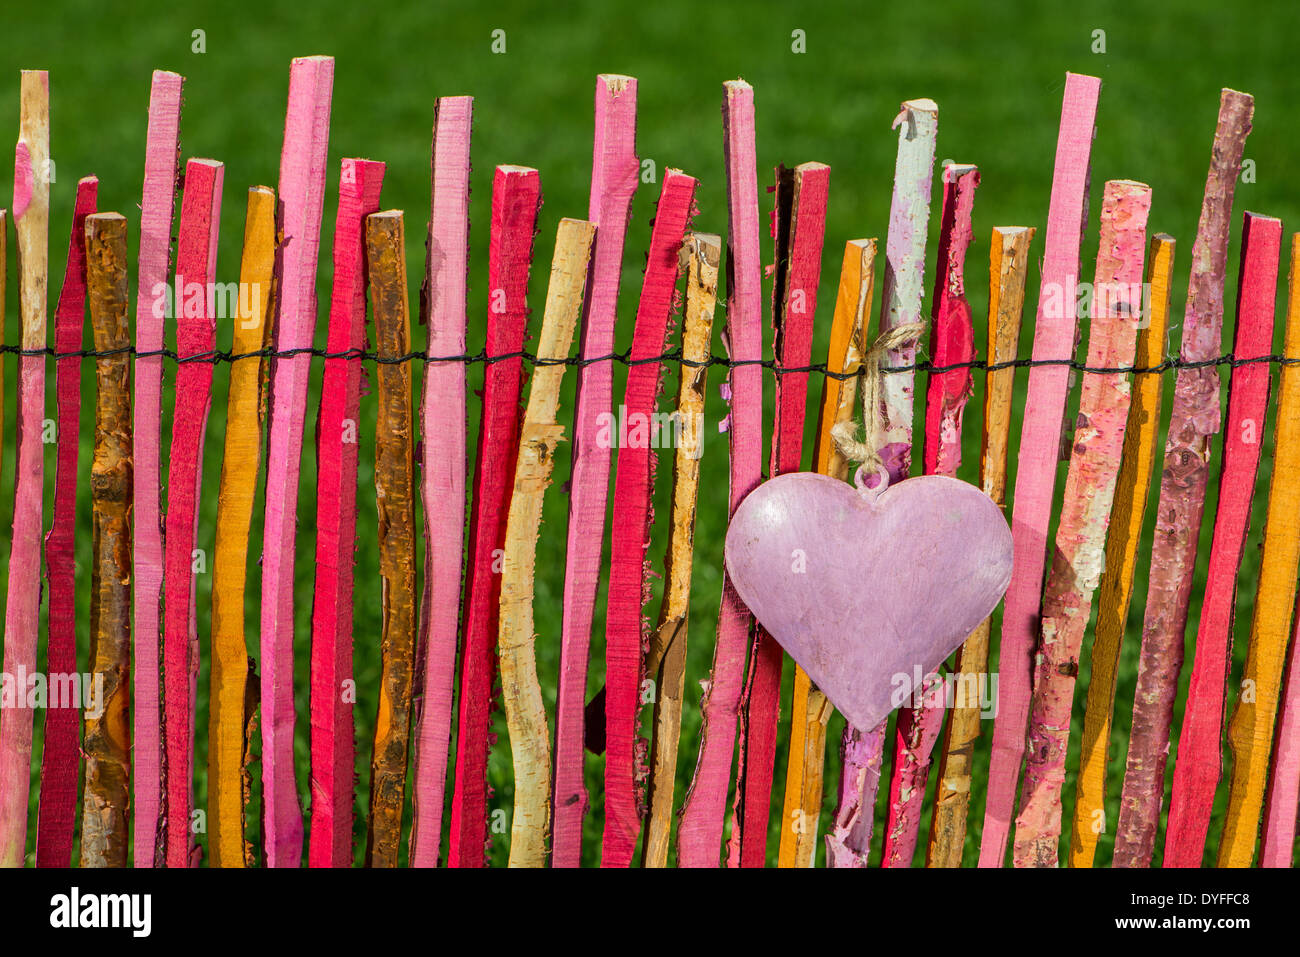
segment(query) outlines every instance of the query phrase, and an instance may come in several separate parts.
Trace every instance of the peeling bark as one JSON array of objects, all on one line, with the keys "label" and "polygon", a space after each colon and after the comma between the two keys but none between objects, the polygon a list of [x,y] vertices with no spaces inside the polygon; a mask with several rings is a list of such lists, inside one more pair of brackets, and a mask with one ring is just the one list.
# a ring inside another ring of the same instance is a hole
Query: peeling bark
[{"label": "peeling bark", "polygon": [[[1084,375],[1054,553],[1042,603],[1041,640],[1037,650],[1025,774],[1012,858],[1015,867],[1057,867],[1062,814],[1061,799],[1078,663],[1095,593],[1105,560],[1104,545],[1124,442],[1132,386],[1126,373],[1092,373]],[[1116,368],[1132,366],[1141,311],[1140,294],[1151,191],[1145,184],[1111,180],[1104,190],[1087,359],[1090,368]],[[1131,298],[1134,289],[1140,291],[1137,303]]]},{"label": "peeling bark", "polygon": [[[1113,864],[1122,867],[1150,867],[1160,816],[1175,694],[1183,658],[1184,636],[1207,485],[1211,441],[1220,429],[1220,376],[1214,366],[1177,370],[1163,462],[1132,721]],[[1223,90],[1211,161],[1192,258],[1180,354],[1185,362],[1205,361],[1220,354],[1223,313],[1223,291],[1233,194],[1253,113],[1253,100],[1249,95]]]},{"label": "peeling bark", "polygon": [[410,362],[390,362],[410,351],[410,326],[407,301],[403,216],[399,210],[366,216],[367,261],[376,332],[378,410],[374,477],[378,515],[378,547],[382,592],[381,667],[371,772],[370,807],[366,857],[367,867],[397,867],[400,849],[411,721],[411,699],[416,631],[412,379]]},{"label": "peeling bark", "polygon": [[132,443],[127,270],[127,220],[115,212],[88,216],[85,233],[89,301],[95,351],[119,353],[96,358],[96,403],[94,448],[90,479],[93,535],[90,623],[92,675],[102,676],[103,688],[100,714],[86,713],[84,724],[85,782],[82,805],[80,864],[84,867],[127,867],[129,846],[128,833],[131,736],[131,555]]}]

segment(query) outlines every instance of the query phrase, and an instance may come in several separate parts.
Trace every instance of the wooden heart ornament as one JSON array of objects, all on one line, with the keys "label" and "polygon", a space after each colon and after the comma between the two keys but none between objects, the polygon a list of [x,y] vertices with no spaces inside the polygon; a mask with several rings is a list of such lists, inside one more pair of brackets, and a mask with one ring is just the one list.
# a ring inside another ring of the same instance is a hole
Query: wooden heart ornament
[{"label": "wooden heart ornament", "polygon": [[737,593],[761,623],[855,727],[874,728],[903,700],[909,700],[917,679],[934,671],[997,606],[1010,582],[1013,538],[999,507],[977,487],[948,476],[924,476],[873,489],[813,473],[788,473],[763,483],[743,500],[735,512],[725,539],[725,565]]}]

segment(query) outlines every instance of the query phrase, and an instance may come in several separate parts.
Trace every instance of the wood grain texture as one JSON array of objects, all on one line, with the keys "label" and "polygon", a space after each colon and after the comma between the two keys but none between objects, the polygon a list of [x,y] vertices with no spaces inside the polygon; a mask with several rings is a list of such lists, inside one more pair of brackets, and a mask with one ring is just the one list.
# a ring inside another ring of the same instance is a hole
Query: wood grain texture
[{"label": "wood grain texture", "polygon": [[[964,262],[972,237],[972,216],[975,191],[980,181],[977,167],[951,163],[944,168],[937,266],[932,304],[930,360],[939,366],[971,362],[975,359],[974,333],[970,306],[965,297]],[[888,814],[882,852],[882,867],[909,867],[915,855],[933,750],[942,728],[944,708],[922,707],[901,709],[894,738]],[[960,463],[962,426],[965,407],[973,387],[971,369],[965,368],[931,374],[928,381],[923,456],[925,473],[955,476]],[[933,686],[938,676],[926,676],[926,686]]]},{"label": "wood grain texture", "polygon": [[[1099,836],[1108,828],[1104,813],[1106,777],[1121,644],[1126,630],[1135,568],[1150,486],[1155,467],[1164,377],[1158,374],[1136,374],[1105,546],[1107,560],[1098,588],[1097,624],[1091,655],[1091,675],[1087,692],[1070,850],[1070,867],[1092,867]],[[1168,325],[1169,297],[1175,250],[1173,238],[1160,233],[1151,238],[1147,263],[1147,295],[1134,361],[1138,368],[1154,368],[1163,362]],[[1125,812],[1121,806],[1119,830],[1124,828]]]},{"label": "wood grain texture", "polygon": [[[256,681],[247,651],[245,607],[249,538],[260,468],[265,412],[262,390],[263,357],[249,356],[231,362],[217,512],[213,563],[208,756],[208,845],[212,867],[243,867],[255,860],[252,845],[244,839],[245,813],[249,795],[248,742],[255,710]],[[261,351],[267,342],[274,303],[272,288],[278,242],[275,191],[261,185],[248,190],[240,273],[241,295],[233,326],[232,351],[237,354]]]},{"label": "wood grain texture", "polygon": [[[416,703],[413,806],[409,857],[414,867],[434,867],[439,862],[459,627],[466,516],[466,366],[459,361],[426,362],[421,414],[422,490],[426,546],[424,597],[422,601],[417,676],[422,692]],[[426,270],[425,309],[428,331],[426,354],[431,358],[465,354],[469,224],[470,139],[473,102],[472,97],[441,97],[435,105],[431,165],[431,220]]]},{"label": "wood grain texture", "polygon": [[[76,650],[76,585],[74,543],[75,538],[80,411],[80,359],[74,355],[56,359],[56,469],[53,522],[45,541],[46,571],[49,584],[47,674],[53,677],[79,674]],[[75,707],[50,705],[46,712],[41,764],[36,856],[37,867],[67,867],[71,865],[80,764],[80,718]],[[78,181],[65,275],[55,314],[54,344],[56,353],[73,353],[82,350],[86,307],[86,216],[95,212],[98,178],[91,176]]]},{"label": "wood grain texture", "polygon": [[[1016,867],[1057,867],[1066,758],[1078,663],[1105,559],[1104,545],[1123,448],[1132,386],[1126,373],[1085,373],[1052,559],[1042,603],[1041,639],[1037,651],[1025,773],[1012,858]],[[1108,181],[1104,188],[1086,364],[1094,368],[1132,367],[1142,306],[1143,263],[1151,198],[1151,187],[1130,181]]]},{"label": "wood grain texture", "polygon": [[[1285,646],[1284,624],[1296,592],[1295,573],[1300,560],[1300,488],[1291,478],[1300,472],[1300,372],[1292,362],[1281,366],[1277,419],[1265,538],[1265,558],[1269,563],[1267,577],[1262,566],[1252,628],[1251,647],[1257,643],[1256,632],[1281,655]],[[1266,800],[1259,863],[1261,867],[1282,868],[1292,867],[1300,789],[1300,649],[1293,633],[1287,666],[1280,715],[1274,740],[1274,760]],[[1289,360],[1300,359],[1300,234],[1292,234],[1290,256],[1289,297],[1283,354]]]},{"label": "wood grain texture", "polygon": [[551,750],[545,703],[537,670],[534,615],[534,578],[544,495],[551,481],[556,449],[563,438],[563,427],[557,423],[560,390],[567,367],[561,362],[568,357],[580,313],[596,229],[590,222],[562,218],[558,228],[544,315],[536,351],[540,364],[534,372],[523,422],[509,510],[501,575],[500,621],[498,639],[503,700],[513,760],[514,792],[509,859],[510,867],[545,867],[551,827]]},{"label": "wood grain texture", "polygon": [[181,212],[174,303],[177,328],[177,354],[176,395],[168,456],[168,497],[164,536],[164,683],[165,797],[163,818],[167,867],[197,866],[200,850],[191,837],[190,817],[193,806],[193,764],[199,658],[194,554],[196,547],[205,436],[210,405],[214,364],[208,361],[183,361],[188,357],[209,355],[215,348],[216,318],[214,289],[224,168],[219,162],[193,158],[187,162]]},{"label": "wood grain texture", "polygon": [[[998,707],[993,737],[979,865],[985,867],[1003,866],[1026,740],[1031,694],[1032,658],[1037,642],[1047,543],[1070,372],[1065,365],[1040,365],[1030,370],[1013,500],[1012,528],[1015,545],[1013,577],[1005,599],[999,659]],[[1054,169],[1032,356],[1035,361],[1056,361],[1073,357],[1077,324],[1075,291],[1080,265],[1080,246],[1085,224],[1089,166],[1100,83],[1095,77],[1067,73]]]},{"label": "wood grain texture", "polygon": [[[560,671],[556,712],[554,866],[578,867],[581,855],[582,824],[589,802],[584,783],[584,724],[591,629],[599,582],[612,451],[598,443],[599,417],[611,411],[613,394],[612,367],[605,361],[579,367],[574,424],[563,602]],[[631,76],[601,75],[596,79],[593,153],[588,220],[598,228],[580,335],[580,355],[586,360],[613,353],[617,301],[626,231],[640,170],[636,149],[637,80]]]},{"label": "wood grain texture", "polygon": [[652,360],[665,350],[683,258],[683,241],[694,213],[695,178],[671,168],[664,175],[654,221],[634,330],[624,400],[618,416],[629,423],[626,436],[615,436],[606,419],[605,444],[619,446],[612,515],[611,546],[606,623],[606,710],[605,815],[601,862],[604,867],[628,867],[632,862],[640,829],[644,799],[638,783],[644,779],[644,745],[638,733],[643,667],[643,606],[649,595],[646,554],[650,537],[657,456],[654,450],[666,437],[652,433],[663,364]]},{"label": "wood grain texture", "polygon": [[[1250,506],[1256,480],[1269,393],[1270,371],[1267,362],[1233,367],[1229,381],[1228,426],[1224,433],[1218,501],[1192,669],[1174,769],[1163,861],[1165,867],[1201,867],[1215,792],[1221,773],[1226,687],[1232,656],[1232,637],[1238,577],[1250,522]],[[1270,354],[1274,320],[1274,304],[1282,230],[1281,220],[1245,214],[1233,354],[1238,360]],[[1283,599],[1281,624],[1266,624],[1267,636],[1252,642],[1242,685],[1261,695],[1271,695],[1272,705],[1261,703],[1265,709],[1275,705],[1288,629],[1284,615],[1291,602]],[[1255,687],[1250,655],[1265,652],[1261,644],[1275,645],[1276,674]],[[1278,555],[1283,567],[1270,570],[1261,562],[1261,584],[1294,577],[1295,573],[1285,571],[1286,559]],[[1270,714],[1258,787],[1261,801],[1272,728]],[[1246,856],[1246,865],[1252,857],[1260,807],[1256,800]],[[1247,762],[1245,754],[1235,752],[1234,784]]]},{"label": "wood grain texture", "polygon": [[[731,409],[728,429],[730,452],[729,515],[762,479],[762,368],[754,363],[762,358],[761,257],[760,251],[753,88],[741,79],[725,83],[722,109],[728,204],[728,297],[726,339],[730,359],[750,363],[730,368]],[[744,687],[744,667],[754,620],[725,574],[711,674],[701,702],[702,723],[701,744],[694,775],[682,810],[678,832],[678,858],[680,867],[719,867],[738,721]]]},{"label": "wood grain texture", "polygon": [[131,557],[132,444],[127,265],[127,219],[116,213],[95,213],[86,218],[84,234],[89,306],[95,351],[118,353],[97,358],[94,448],[90,480],[93,539],[92,548],[90,618],[90,669],[96,680],[103,678],[101,709],[84,713],[85,784],[82,799],[80,863],[82,867],[127,867],[129,857],[131,641]]},{"label": "wood grain texture", "polygon": [[[3,670],[9,676],[37,674],[44,469],[42,435],[45,383],[44,355],[22,355],[19,360],[15,494],[5,613]],[[22,71],[20,85],[20,130],[15,159],[13,216],[16,228],[21,316],[21,349],[42,351],[47,345],[48,229],[49,208],[49,75],[43,71]],[[20,867],[25,863],[33,728],[32,708],[11,708],[0,723],[0,867]]]},{"label": "wood grain texture", "polygon": [[[814,863],[818,821],[822,804],[826,727],[833,709],[822,693],[813,686],[805,671],[795,665],[792,699],[792,716],[777,866],[808,868]],[[867,337],[874,289],[875,239],[849,240],[844,249],[831,328],[827,364],[828,372],[842,374],[857,372],[868,348]],[[857,377],[841,379],[828,374],[823,380],[814,457],[814,471],[843,480],[848,477],[849,464],[831,439],[831,430],[839,423],[849,421],[855,412],[857,397]]]},{"label": "wood grain texture", "polygon": [[[776,263],[772,303],[774,354],[782,368],[798,368],[810,365],[831,168],[823,163],[803,163],[791,170],[780,167],[777,172]],[[736,794],[735,820],[731,840],[732,862],[747,867],[765,867],[777,742],[782,668],[785,656],[779,644],[761,627],[755,628],[745,697],[743,763]],[[776,377],[775,412],[769,472],[770,476],[801,470],[809,377],[807,373],[778,373]]]},{"label": "wood grain texture", "polygon": [[[455,780],[451,813],[450,867],[482,867],[487,849],[487,769],[500,598],[500,561],[503,556],[509,505],[519,445],[522,360],[516,357],[487,362],[484,373],[483,410],[475,466],[473,508],[469,530],[468,572],[466,576]],[[523,348],[527,322],[527,290],[537,215],[541,200],[540,176],[535,169],[516,166],[498,166],[494,176],[488,274],[489,300],[485,351],[488,357],[517,353]]]},{"label": "wood grain texture", "polygon": [[651,633],[645,669],[656,685],[647,795],[648,814],[643,845],[643,867],[667,867],[673,819],[673,806],[685,686],[687,640],[694,539],[706,385],[721,252],[721,239],[716,235],[692,232],[683,245],[689,256],[682,341],[683,361],[676,408],[677,423],[692,440],[679,442],[674,452],[671,517],[665,565],[665,586],[657,628]]},{"label": "wood grain texture", "polygon": [[416,630],[416,597],[412,377],[410,361],[392,361],[410,352],[410,326],[407,299],[403,214],[399,211],[387,211],[366,216],[367,270],[375,319],[378,405],[374,480],[378,513],[378,547],[382,605],[380,642],[381,666],[372,755],[366,865],[372,867],[398,866],[407,775]]},{"label": "wood grain texture", "polygon": [[[1275,510],[1271,491],[1251,634],[1235,710],[1227,727],[1227,740],[1233,756],[1228,805],[1217,857],[1218,867],[1251,867],[1255,856],[1290,631],[1287,613],[1293,603],[1300,546],[1300,517],[1294,490],[1279,491]],[[1231,665],[1236,580],[1249,528],[1250,511],[1265,427],[1271,376],[1268,362],[1234,367],[1229,389],[1229,420],[1225,436],[1215,542],[1210,555],[1210,571],[1182,733],[1202,734],[1205,726],[1213,727],[1216,760],[1226,706],[1225,681]],[[1240,360],[1272,352],[1278,262],[1282,237],[1282,221],[1247,213],[1242,242],[1243,262],[1233,354]],[[1208,811],[1219,765],[1208,763],[1187,796],[1205,795]],[[1226,618],[1210,615],[1211,600],[1220,596],[1209,588],[1220,566],[1229,580],[1222,593],[1228,605]],[[1273,465],[1280,484],[1295,482],[1290,461],[1276,458]],[[1233,535],[1218,548],[1219,521],[1230,516]],[[1184,744],[1190,738],[1181,736],[1174,778],[1176,795]],[[1191,747],[1189,772],[1197,771],[1196,757],[1209,751]],[[1226,625],[1223,638],[1206,630],[1209,623]],[[1198,681],[1198,669],[1204,664],[1204,679]],[[1177,855],[1180,862],[1200,855]],[[1171,819],[1176,802],[1171,798]]]},{"label": "wood grain texture", "polygon": [[[326,358],[324,366],[316,434],[317,455],[315,589],[313,594],[310,684],[311,768],[311,826],[308,853],[309,867],[342,867],[351,866],[354,807],[355,746],[354,695],[345,695],[346,683],[353,680],[353,616],[362,366],[357,358]],[[366,218],[379,210],[385,166],[381,161],[342,159],[333,249],[333,278],[326,349],[333,354],[366,350]],[[380,236],[380,254],[388,249]]]},{"label": "wood grain texture", "polygon": [[179,131],[184,79],[176,73],[154,71],[149,102],[138,261],[135,321],[135,369],[133,499],[134,678],[133,687],[133,866],[152,867],[159,863],[161,810],[163,798],[161,707],[161,610],[164,557],[160,495],[161,481],[160,448],[165,310],[157,308],[160,295],[170,281],[170,260],[176,189],[179,178]]},{"label": "wood grain texture", "polygon": [[[1189,600],[1193,584],[1213,437],[1220,429],[1220,375],[1214,367],[1180,368],[1176,374],[1160,484],[1125,778],[1121,796],[1121,816],[1125,820],[1116,836],[1114,866],[1150,867],[1160,818],[1174,702],[1182,663]],[[1233,194],[1253,113],[1253,99],[1245,94],[1223,90],[1201,213],[1194,245],[1179,357],[1186,362],[1201,362],[1219,355],[1223,314],[1223,291]]]},{"label": "wood grain texture", "polygon": [[[970,700],[970,688],[983,689],[987,678],[990,619],[986,619],[967,639],[957,657],[958,686],[967,690],[966,695],[953,706],[940,751],[939,774],[926,862],[928,867],[960,867],[965,846],[972,779],[973,749],[979,737],[983,700]],[[988,328],[988,360],[992,365],[1017,359],[1030,248],[1036,230],[1031,227],[994,227],[990,245]],[[983,491],[1001,507],[1005,507],[1006,476],[1014,394],[1014,367],[1005,367],[987,373],[981,455],[981,482]]]},{"label": "wood grain texture", "polygon": [[[311,355],[301,353],[274,360],[271,367],[271,411],[267,462],[260,622],[263,801],[266,864],[271,867],[297,867],[301,862],[303,822],[294,766],[294,570],[299,475]],[[284,236],[278,309],[273,342],[277,352],[311,347],[315,330],[316,310],[315,288],[320,226],[324,199],[334,61],[329,57],[305,57],[292,61],[278,191]]]},{"label": "wood grain texture", "polygon": [[[923,321],[924,270],[939,109],[931,99],[905,101],[893,123],[899,134],[886,252],[886,267],[882,284],[880,332]],[[842,769],[833,831],[826,836],[829,866],[866,866],[886,731],[884,725],[874,729],[859,729],[847,724],[841,742]],[[882,388],[883,433],[877,450],[893,484],[907,478],[911,472],[914,372],[886,374]],[[885,365],[908,366],[915,362],[917,347],[915,343],[888,352]]]}]

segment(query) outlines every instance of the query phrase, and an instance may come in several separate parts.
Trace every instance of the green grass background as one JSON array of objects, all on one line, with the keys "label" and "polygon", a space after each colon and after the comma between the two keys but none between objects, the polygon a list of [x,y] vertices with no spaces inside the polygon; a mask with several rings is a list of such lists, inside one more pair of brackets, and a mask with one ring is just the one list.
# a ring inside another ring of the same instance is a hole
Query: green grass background
[{"label": "green grass background", "polygon": [[[760,184],[777,163],[828,162],[833,171],[814,359],[824,360],[839,260],[846,239],[885,236],[896,142],[890,126],[901,100],[929,95],[941,105],[937,159],[977,163],[982,171],[967,278],[982,355],[990,227],[1045,224],[1064,71],[1094,73],[1104,79],[1092,168],[1093,196],[1082,277],[1091,278],[1101,182],[1113,178],[1142,179],[1155,190],[1150,226],[1178,238],[1169,349],[1176,352],[1190,258],[1221,86],[1256,95],[1255,129],[1246,146],[1257,180],[1238,189],[1228,281],[1224,352],[1230,349],[1240,213],[1249,208],[1296,222],[1299,194],[1291,171],[1300,77],[1294,66],[1297,9],[1293,3],[1189,0],[1179,5],[1083,0],[1058,8],[1033,3],[735,4],[574,2],[567,5],[314,2],[137,3],[122,9],[83,0],[11,9],[0,59],[0,120],[16,137],[19,68],[48,68],[52,94],[51,304],[59,292],[77,177],[100,176],[100,207],[126,213],[136,248],[150,70],[163,67],[186,75],[182,155],[216,157],[227,165],[218,279],[237,279],[246,186],[277,183],[289,60],[321,52],[337,57],[319,281],[318,345],[324,346],[338,165],[343,156],[365,156],[388,162],[383,205],[407,210],[412,302],[424,268],[420,239],[428,215],[430,127],[435,96],[474,94],[469,349],[480,349],[484,336],[487,230],[492,168],[503,162],[539,167],[545,196],[529,297],[538,320],[557,221],[587,213],[594,77],[604,71],[639,77],[638,151],[660,170],[678,166],[699,178],[697,229],[726,233],[720,106],[722,81],[741,75],[755,85]],[[699,680],[708,677],[720,588],[727,488],[727,448],[715,425],[726,414],[715,369],[710,381],[696,543],[688,681],[677,796],[680,807],[699,746]],[[379,663],[380,608],[372,473],[375,401],[363,400],[355,623],[358,763],[356,842],[360,860]],[[555,704],[569,463],[562,452],[538,547],[537,650],[547,704]],[[299,790],[308,795],[308,666],[313,579],[315,456],[304,453],[297,572],[297,751]],[[1112,745],[1107,818],[1116,821],[1144,601],[1153,495],[1121,666]],[[636,196],[624,263],[616,346],[627,348],[658,185],[643,185]],[[87,486],[93,409],[93,373],[85,369],[77,558],[80,661],[86,661],[90,526]],[[229,371],[218,368],[206,449],[199,543],[211,556]],[[1254,519],[1239,582],[1234,678],[1241,666],[1254,598],[1272,428],[1271,409]],[[0,527],[9,528],[12,508],[15,361],[6,355]],[[492,808],[509,812],[512,791],[508,740],[500,712],[491,763]],[[593,805],[586,827],[584,861],[599,861],[603,759],[588,755],[587,777]],[[986,725],[978,754],[965,862],[977,856],[991,725]],[[199,579],[199,627],[204,650],[197,727],[206,729],[211,571]],[[963,478],[976,480],[983,384],[978,378],[964,438]],[[248,647],[256,655],[260,579],[253,544],[247,605]],[[594,625],[589,693],[603,682],[604,584]],[[669,481],[659,482],[651,562],[662,568]],[[1072,802],[1082,700],[1090,673],[1084,651],[1065,795]],[[830,817],[842,720],[830,727],[823,829]],[[1042,232],[1034,245],[1021,353],[1029,355]],[[775,860],[787,727],[782,723],[768,858]],[[18,340],[16,271],[10,255],[5,342]],[[199,732],[195,799],[206,805],[206,733]],[[1211,522],[1207,516],[1190,621],[1197,620]],[[1220,786],[1207,856],[1212,862],[1227,794]],[[47,450],[46,528],[51,511],[54,452]],[[508,834],[494,837],[492,863],[505,864]],[[318,364],[309,401],[309,437],[319,393]],[[506,54],[490,52],[495,29],[506,30]],[[257,838],[260,794],[254,793],[249,834]],[[791,52],[795,29],[806,31],[807,53]],[[1109,863],[1112,838],[1102,835],[1097,862]],[[566,424],[573,406],[570,380],[560,414]],[[42,716],[38,715],[33,780],[38,772]],[[203,29],[206,52],[193,53],[194,31]],[[477,433],[477,405],[471,400],[470,448]],[[228,349],[232,330],[224,322],[217,343]],[[1105,53],[1093,52],[1097,30],[1105,30]],[[8,534],[0,537],[0,565],[8,562]],[[35,849],[35,787],[28,851]],[[0,196],[10,193],[8,169],[0,173]],[[54,417],[52,363],[46,415]],[[933,274],[934,215],[926,293]],[[676,371],[665,381],[665,396],[675,394]],[[626,370],[615,371],[616,403]],[[260,500],[253,541],[260,541]]]}]

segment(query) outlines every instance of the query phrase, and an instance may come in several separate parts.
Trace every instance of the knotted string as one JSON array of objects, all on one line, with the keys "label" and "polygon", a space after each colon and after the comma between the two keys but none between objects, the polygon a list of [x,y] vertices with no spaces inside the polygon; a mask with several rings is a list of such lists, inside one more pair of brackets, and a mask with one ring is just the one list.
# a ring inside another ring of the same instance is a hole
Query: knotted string
[{"label": "knotted string", "polygon": [[850,419],[832,426],[831,437],[838,450],[848,461],[860,463],[859,475],[883,474],[885,470],[879,451],[882,446],[887,424],[882,401],[883,365],[888,353],[916,343],[927,325],[923,320],[902,324],[881,333],[875,340],[863,358],[860,384],[863,415],[863,437],[857,438],[858,424]]}]

